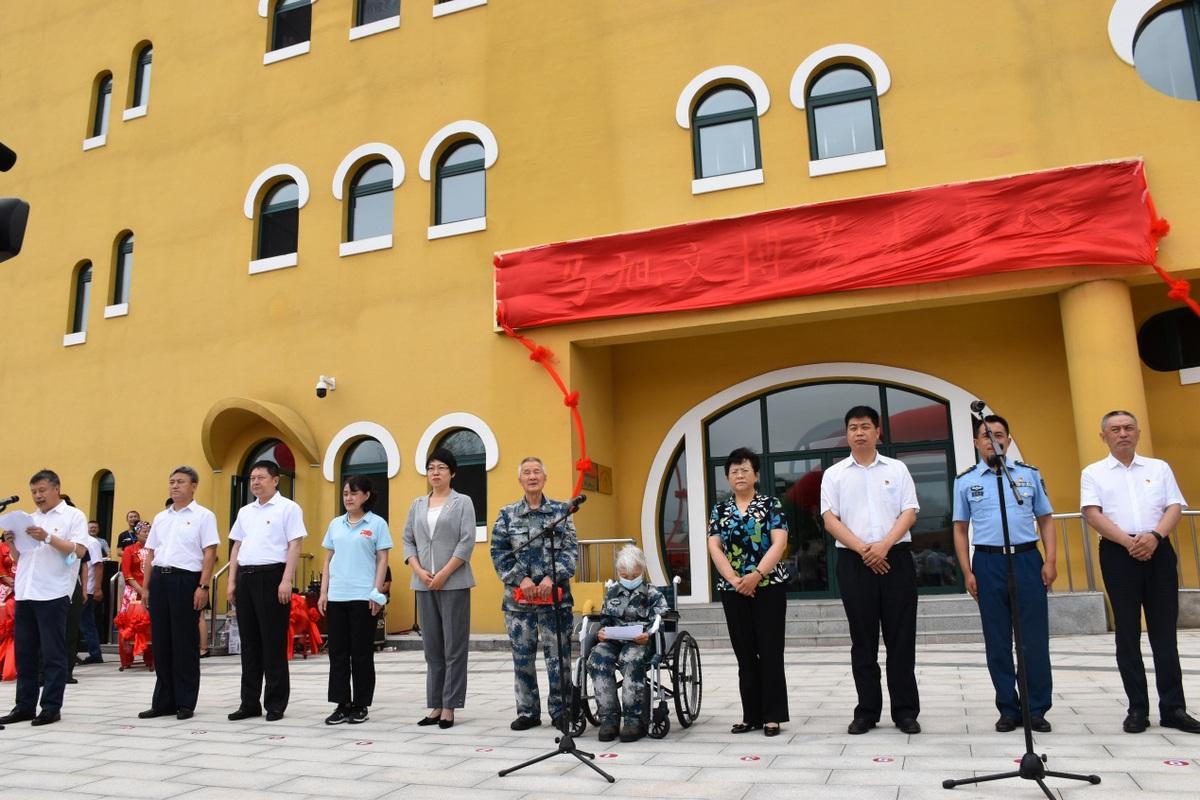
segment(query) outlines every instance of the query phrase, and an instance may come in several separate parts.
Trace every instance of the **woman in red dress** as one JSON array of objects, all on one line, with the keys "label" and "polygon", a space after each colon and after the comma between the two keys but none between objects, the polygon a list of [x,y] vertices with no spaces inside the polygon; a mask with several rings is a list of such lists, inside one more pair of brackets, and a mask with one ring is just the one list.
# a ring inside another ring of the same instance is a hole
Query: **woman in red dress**
[{"label": "woman in red dress", "polygon": [[15,565],[10,548],[13,536],[12,532],[4,532],[3,539],[0,543],[0,681],[15,679],[15,657],[13,643],[13,624],[15,609],[14,587]]},{"label": "woman in red dress", "polygon": [[147,669],[154,670],[154,662],[149,633],[148,594],[145,584],[145,565],[148,555],[144,548],[149,532],[149,524],[142,520],[136,528],[137,542],[124,549],[121,562],[121,571],[125,581],[125,586],[118,615],[114,622],[118,630],[118,642],[121,671],[131,667],[136,655],[143,655]]}]

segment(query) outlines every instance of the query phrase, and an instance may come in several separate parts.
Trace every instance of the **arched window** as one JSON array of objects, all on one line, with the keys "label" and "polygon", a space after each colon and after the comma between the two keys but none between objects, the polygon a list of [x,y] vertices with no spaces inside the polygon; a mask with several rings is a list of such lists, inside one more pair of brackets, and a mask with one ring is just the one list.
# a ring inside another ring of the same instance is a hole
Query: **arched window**
[{"label": "arched window", "polygon": [[677,590],[680,595],[688,596],[692,595],[689,518],[687,504],[687,456],[686,445],[681,444],[672,458],[661,490],[658,514],[659,530],[659,540],[663,564],[668,582],[677,575],[681,580]]},{"label": "arched window", "polygon": [[1147,18],[1139,27],[1134,39],[1133,52],[1135,68],[1143,80],[1156,90],[1180,99],[1193,100],[1200,98],[1200,0],[1190,0],[1168,6]]},{"label": "arched window", "polygon": [[278,0],[275,6],[272,24],[271,43],[271,51],[277,51],[310,41],[312,16],[311,0]]},{"label": "arched window", "polygon": [[817,160],[883,150],[879,112],[878,97],[874,83],[865,70],[848,64],[839,64],[823,70],[810,84],[805,105],[807,111],[811,160]]},{"label": "arched window", "polygon": [[356,14],[355,25],[359,26],[399,16],[400,10],[400,0],[356,0]]},{"label": "arched window", "polygon": [[1141,360],[1151,369],[1158,371],[1175,371],[1200,367],[1200,319],[1188,308],[1177,308],[1156,314],[1145,321],[1138,330],[1137,341]]},{"label": "arched window", "polygon": [[435,190],[435,224],[439,225],[486,217],[485,190],[485,147],[476,139],[466,139],[449,147],[438,162],[436,171]]},{"label": "arched window", "polygon": [[457,470],[451,482],[452,489],[470,497],[474,505],[477,526],[484,526],[488,525],[486,455],[484,443],[478,434],[468,429],[456,429],[442,436],[436,446],[445,448],[455,455],[457,462]]},{"label": "arched window", "polygon": [[294,181],[286,180],[277,184],[266,192],[260,205],[259,232],[256,258],[261,259],[296,253],[298,249],[299,189]]},{"label": "arched window", "polygon": [[363,438],[352,444],[347,448],[341,464],[341,479],[337,486],[338,508],[342,514],[346,510],[341,503],[342,488],[347,477],[355,475],[363,475],[369,477],[372,483],[374,500],[372,511],[384,519],[389,520],[389,488],[387,455],[383,446],[378,440],[371,438]]},{"label": "arched window", "polygon": [[73,299],[71,333],[76,334],[86,334],[92,279],[92,266],[90,262],[84,262],[76,269],[73,290]]},{"label": "arched window", "polygon": [[152,56],[153,46],[147,43],[137,54],[134,72],[135,76],[131,108],[144,108],[148,106],[150,87]]},{"label": "arched window", "polygon": [[117,244],[114,271],[114,279],[112,305],[121,305],[129,303],[132,275],[134,235],[130,233],[122,237]]},{"label": "arched window", "polygon": [[757,110],[753,95],[743,87],[726,84],[717,86],[707,91],[696,104],[692,120],[694,166],[696,179],[760,169],[761,161]]},{"label": "arched window", "polygon": [[99,526],[102,539],[112,545],[111,535],[113,514],[115,502],[115,479],[111,471],[101,471],[97,484],[95,510],[94,517]]},{"label": "arched window", "polygon": [[93,118],[91,128],[91,138],[106,136],[109,121],[112,90],[112,75],[106,72],[99,80],[96,86],[96,94]]},{"label": "arched window", "polygon": [[348,205],[347,241],[358,241],[391,234],[393,230],[393,167],[387,160],[377,160],[364,165],[355,177],[350,188],[350,201]]},{"label": "arched window", "polygon": [[256,500],[250,491],[249,477],[252,466],[259,461],[265,460],[277,463],[280,473],[278,492],[285,497],[295,499],[295,458],[289,447],[279,439],[269,439],[251,448],[238,474],[232,477],[230,519],[232,523],[241,507]]}]

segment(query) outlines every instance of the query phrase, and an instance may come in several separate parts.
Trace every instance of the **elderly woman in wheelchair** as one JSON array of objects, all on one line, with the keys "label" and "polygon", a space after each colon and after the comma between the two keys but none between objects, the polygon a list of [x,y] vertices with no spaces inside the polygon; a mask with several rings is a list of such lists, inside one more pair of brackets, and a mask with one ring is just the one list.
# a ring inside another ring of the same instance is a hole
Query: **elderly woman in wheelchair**
[{"label": "elderly woman in wheelchair", "polygon": [[[619,551],[615,563],[618,580],[608,587],[599,617],[588,621],[597,628],[594,642],[586,656],[586,670],[594,688],[599,720],[599,740],[605,742],[618,738],[618,718],[622,719],[619,731],[620,742],[632,742],[644,736],[642,704],[645,698],[646,675],[653,649],[652,635],[659,619],[669,608],[668,601],[660,591],[645,580],[646,562],[643,552],[635,546],[627,545]],[[619,668],[623,678],[621,703],[618,707],[616,672]],[[631,628],[641,628],[638,634]]]}]

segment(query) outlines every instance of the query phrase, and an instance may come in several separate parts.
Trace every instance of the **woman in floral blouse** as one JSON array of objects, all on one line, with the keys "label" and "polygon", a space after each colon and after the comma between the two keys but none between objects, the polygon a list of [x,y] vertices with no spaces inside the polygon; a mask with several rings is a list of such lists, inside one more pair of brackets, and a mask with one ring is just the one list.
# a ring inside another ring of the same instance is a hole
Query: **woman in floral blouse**
[{"label": "woman in floral blouse", "polygon": [[756,492],[760,462],[759,455],[746,448],[737,448],[727,457],[723,469],[734,495],[713,507],[708,526],[708,549],[718,575],[718,587],[738,668],[743,720],[732,727],[731,733],[743,733],[762,728],[766,736],[778,736],[781,723],[789,720],[784,660],[787,572],[782,562],[787,544],[787,526],[779,499]]}]

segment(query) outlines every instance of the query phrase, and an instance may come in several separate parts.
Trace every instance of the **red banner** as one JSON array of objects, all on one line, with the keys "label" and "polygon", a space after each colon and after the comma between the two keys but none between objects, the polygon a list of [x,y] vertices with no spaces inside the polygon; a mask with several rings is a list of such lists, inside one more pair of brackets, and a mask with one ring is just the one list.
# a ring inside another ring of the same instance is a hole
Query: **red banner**
[{"label": "red banner", "polygon": [[844,200],[536,247],[496,256],[497,317],[508,327],[525,328],[621,316],[722,307],[775,299],[843,291],[929,283],[974,276],[1065,266],[1154,264],[1156,259],[1155,221],[1141,160],[1126,160]]}]

